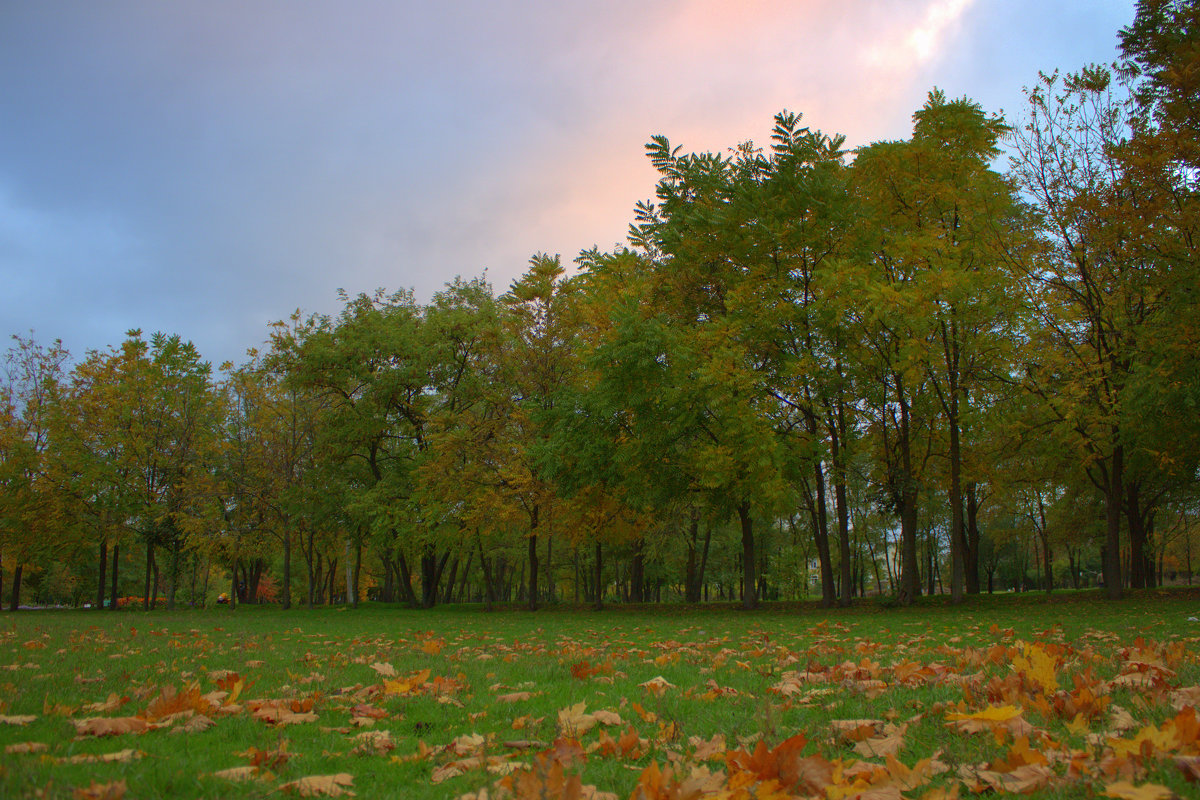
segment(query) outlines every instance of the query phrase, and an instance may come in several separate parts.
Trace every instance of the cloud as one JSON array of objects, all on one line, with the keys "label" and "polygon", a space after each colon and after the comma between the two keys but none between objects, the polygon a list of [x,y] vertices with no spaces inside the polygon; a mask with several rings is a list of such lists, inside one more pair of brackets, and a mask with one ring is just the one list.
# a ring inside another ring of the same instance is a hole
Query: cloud
[{"label": "cloud", "polygon": [[[115,2],[70,8],[42,3],[0,5],[0,138],[0,273],[13,292],[1,307],[9,327],[62,337],[76,351],[118,342],[126,327],[179,332],[215,361],[234,358],[266,336],[266,323],[300,308],[334,313],[338,286],[352,292],[413,287],[425,299],[455,275],[487,272],[502,291],[536,251],[560,252],[567,262],[593,244],[607,250],[624,239],[635,201],[652,196],[656,177],[642,150],[651,135],[663,134],[686,149],[721,151],[749,138],[765,145],[776,111],[795,110],[813,128],[847,135],[850,145],[906,136],[929,87],[1002,98],[1057,62],[1057,52],[1103,39],[1110,48],[1117,27],[1131,19],[1131,0],[1048,10],[1030,0],[686,0],[589,2],[477,0],[448,4],[394,0],[367,0],[347,6],[330,2]],[[1026,28],[1033,15],[1056,15],[1042,27],[1075,31],[1072,40]]]}]

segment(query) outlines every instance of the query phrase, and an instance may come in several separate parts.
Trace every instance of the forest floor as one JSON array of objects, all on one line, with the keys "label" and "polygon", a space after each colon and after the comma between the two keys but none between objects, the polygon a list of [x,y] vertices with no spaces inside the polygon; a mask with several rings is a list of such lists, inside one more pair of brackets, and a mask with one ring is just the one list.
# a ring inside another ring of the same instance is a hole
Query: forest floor
[{"label": "forest floor", "polygon": [[981,596],[955,608],[933,598],[906,610],[867,604],[829,612],[808,605],[743,612],[725,608],[647,607],[614,611],[485,612],[473,606],[421,611],[382,606],[308,611],[250,607],[201,611],[39,611],[0,615],[0,797],[97,798],[340,796],[371,798],[819,798],[877,800],[965,797],[982,791],[1067,798],[1196,796],[1200,764],[1200,600],[1193,590],[1157,590],[1112,603],[1093,592]]}]

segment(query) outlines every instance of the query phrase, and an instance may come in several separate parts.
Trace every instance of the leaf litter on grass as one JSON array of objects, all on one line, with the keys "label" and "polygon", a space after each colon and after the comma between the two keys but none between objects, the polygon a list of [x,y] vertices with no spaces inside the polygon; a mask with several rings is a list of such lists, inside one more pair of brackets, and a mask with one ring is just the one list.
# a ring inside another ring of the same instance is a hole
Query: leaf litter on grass
[{"label": "leaf litter on grass", "polygon": [[[1016,795],[1054,790],[1113,797],[1172,797],[1200,775],[1200,671],[1193,640],[1133,638],[1085,625],[1072,637],[1057,625],[1038,631],[956,622],[942,630],[911,620],[889,632],[868,632],[860,617],[818,621],[764,616],[730,620],[724,633],[683,626],[663,638],[655,621],[612,619],[610,631],[585,629],[571,616],[536,619],[507,621],[518,633],[481,634],[463,618],[419,617],[425,629],[439,618],[439,630],[386,635],[368,630],[271,632],[271,645],[210,632],[174,631],[127,637],[111,636],[89,649],[139,663],[139,682],[67,680],[72,689],[35,702],[56,712],[37,717],[29,701],[6,704],[0,736],[10,763],[0,774],[0,789],[16,797],[67,784],[49,771],[146,758],[173,762],[180,757],[163,737],[174,730],[193,730],[189,749],[224,740],[241,743],[207,755],[201,773],[220,797],[237,781],[299,796],[386,796],[396,780],[408,782],[405,796],[484,798],[793,798],[933,800],[979,792]],[[76,796],[155,794],[155,788],[66,772]],[[62,628],[37,639],[60,656],[70,679],[73,629]],[[67,753],[74,741],[136,741],[139,745],[101,752]],[[24,647],[0,654],[25,664]],[[205,658],[226,662],[209,670]]]}]

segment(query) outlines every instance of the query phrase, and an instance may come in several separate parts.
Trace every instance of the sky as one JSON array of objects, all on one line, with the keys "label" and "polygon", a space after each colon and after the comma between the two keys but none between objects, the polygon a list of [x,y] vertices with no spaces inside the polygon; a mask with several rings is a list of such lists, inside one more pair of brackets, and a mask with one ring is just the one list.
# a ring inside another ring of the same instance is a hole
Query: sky
[{"label": "sky", "polygon": [[934,87],[1017,121],[1038,73],[1115,60],[1117,31],[1133,19],[1134,0],[427,0],[106,0],[0,0],[0,334],[62,341],[74,356],[120,344],[130,328],[179,334],[215,365],[244,362],[247,349],[262,345],[270,322],[301,312],[337,314],[339,292],[412,289],[423,303],[455,276],[486,275],[501,294],[538,253],[560,254],[567,265],[584,249],[623,245],[636,202],[653,197],[656,176],[643,145],[659,133],[688,152],[723,151],[749,139],[767,145],[774,115],[785,108],[824,134],[844,134],[850,147],[911,135],[911,117]]}]

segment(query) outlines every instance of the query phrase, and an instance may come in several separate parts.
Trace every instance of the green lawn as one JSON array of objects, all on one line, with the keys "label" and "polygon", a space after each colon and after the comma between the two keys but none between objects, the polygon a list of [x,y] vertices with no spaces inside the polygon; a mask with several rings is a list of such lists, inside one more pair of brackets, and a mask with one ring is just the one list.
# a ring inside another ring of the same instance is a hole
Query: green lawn
[{"label": "green lawn", "polygon": [[489,796],[572,797],[575,779],[604,796],[691,797],[938,798],[985,788],[1060,797],[1153,795],[1152,783],[1184,796],[1197,792],[1186,776],[1200,770],[1200,680],[1200,599],[1193,592],[1163,591],[1109,604],[1092,594],[981,597],[958,609],[930,603],[907,609],[858,608],[838,613],[806,607],[746,612],[717,608],[486,613],[474,607],[421,612],[391,607],[284,612],[267,607],[173,612],[21,612],[0,618],[0,797],[248,797],[348,790],[363,798]]}]

